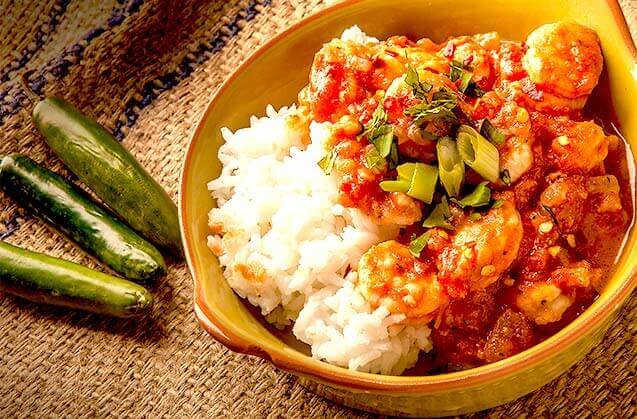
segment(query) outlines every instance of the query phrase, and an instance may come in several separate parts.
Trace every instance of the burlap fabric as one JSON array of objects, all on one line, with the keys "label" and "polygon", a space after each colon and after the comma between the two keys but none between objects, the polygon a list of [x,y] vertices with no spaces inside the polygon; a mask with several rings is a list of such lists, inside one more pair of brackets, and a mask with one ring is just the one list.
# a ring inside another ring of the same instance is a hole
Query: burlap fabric
[{"label": "burlap fabric", "polygon": [[[211,95],[238,63],[274,34],[327,3],[322,1],[244,0],[240,1],[98,0],[20,1],[0,0],[0,153],[21,151],[63,173],[58,160],[48,151],[30,123],[30,105],[14,81],[24,73],[35,92],[62,95],[111,129],[176,199],[179,173],[186,141]],[[171,265],[169,275],[154,288],[157,302],[149,319],[124,321],[34,305],[5,295],[0,296],[0,416],[232,416],[356,416],[365,414],[341,407],[306,391],[293,377],[260,360],[231,353],[200,329],[193,316],[191,279],[184,264]],[[611,328],[602,344],[572,370],[530,396],[487,412],[493,416],[605,416],[628,417],[636,415],[636,351],[637,303],[634,298]],[[4,197],[0,197],[0,236],[11,243],[94,266],[91,260],[40,222],[26,216]],[[635,1],[625,0],[625,9],[635,29]]]}]

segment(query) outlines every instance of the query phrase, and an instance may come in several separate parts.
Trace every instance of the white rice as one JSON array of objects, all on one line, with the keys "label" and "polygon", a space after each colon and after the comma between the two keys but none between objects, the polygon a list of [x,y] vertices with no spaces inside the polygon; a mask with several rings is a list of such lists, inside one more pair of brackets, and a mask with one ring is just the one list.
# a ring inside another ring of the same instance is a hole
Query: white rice
[{"label": "white rice", "polygon": [[[325,154],[324,144],[330,133],[330,123],[311,123],[310,127],[297,115],[294,107],[282,108],[278,113],[269,105],[263,118],[251,117],[250,126],[233,132],[225,128],[221,131],[226,143],[219,149],[219,159],[223,165],[222,174],[208,185],[218,205],[209,213],[210,224],[216,233],[208,238],[209,247],[218,255],[228,282],[237,294],[259,308],[268,321],[279,328],[296,321],[293,332],[298,339],[310,345],[314,357],[355,370],[387,374],[400,374],[415,363],[420,350],[430,351],[429,328],[403,325],[404,315],[392,315],[383,307],[373,310],[356,290],[356,268],[361,255],[373,245],[395,236],[398,228],[380,228],[357,209],[345,208],[338,203],[338,187],[335,178],[324,173],[316,164]],[[347,30],[344,35],[357,42],[373,42],[377,40],[365,36],[356,26]]]}]

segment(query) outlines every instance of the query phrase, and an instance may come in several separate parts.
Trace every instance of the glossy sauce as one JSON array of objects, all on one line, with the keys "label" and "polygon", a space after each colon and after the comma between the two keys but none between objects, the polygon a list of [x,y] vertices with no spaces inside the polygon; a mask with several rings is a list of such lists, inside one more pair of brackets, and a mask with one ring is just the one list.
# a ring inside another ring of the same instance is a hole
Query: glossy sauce
[{"label": "glossy sauce", "polygon": [[[594,44],[596,37],[591,31],[565,23],[534,31],[529,45],[501,40],[496,34],[451,38],[439,46],[426,38],[414,43],[401,35],[371,46],[333,40],[316,55],[308,86],[300,93],[300,103],[314,120],[333,122],[333,133],[328,148],[338,154],[336,169],[340,178],[341,202],[347,207],[356,207],[381,224],[397,224],[402,227],[397,244],[407,246],[413,237],[425,231],[420,221],[431,209],[412,198],[383,191],[378,184],[383,180],[396,178],[396,171],[386,166],[368,168],[364,157],[370,145],[363,128],[373,119],[374,110],[381,105],[394,131],[402,161],[435,162],[435,141],[421,136],[405,110],[420,101],[398,82],[407,70],[407,61],[418,70],[420,78],[440,90],[446,89],[458,96],[457,122],[476,125],[478,120],[488,117],[508,138],[500,148],[501,164],[507,164],[506,153],[521,172],[511,185],[491,184],[495,196],[514,201],[522,239],[512,247],[504,241],[502,252],[491,265],[481,266],[474,259],[467,274],[456,277],[444,273],[448,266],[461,268],[463,258],[486,251],[466,244],[459,250],[453,248],[457,232],[437,232],[416,260],[404,263],[432,275],[431,290],[442,290],[435,301],[440,305],[419,319],[424,324],[431,324],[434,347],[408,374],[420,374],[468,368],[501,360],[546,339],[577,317],[593,302],[612,273],[613,266],[634,213],[634,194],[629,167],[634,160],[619,134],[608,95],[608,81],[605,74],[583,110],[588,94],[581,94],[598,80],[593,68],[602,59]],[[451,82],[447,75],[454,59],[471,69],[474,83],[487,94],[479,98],[458,92],[458,82]],[[513,261],[506,263],[493,279],[477,285],[471,282],[476,269],[485,273],[498,268],[498,260],[506,257],[509,248],[518,250]],[[387,281],[375,286],[369,280],[372,306],[404,294],[387,287]],[[454,124],[434,120],[419,128],[437,136],[454,135]],[[572,48],[582,48],[573,58],[554,41],[556,37],[568,42],[579,33],[590,42]],[[454,226],[480,229],[479,221],[469,221],[469,212],[454,208]],[[551,71],[566,71],[565,78],[556,78],[536,63],[542,59],[550,61]],[[474,185],[482,179],[470,171],[466,182]],[[555,55],[561,52],[574,62],[567,66]],[[536,84],[532,78],[546,78],[545,84]],[[527,54],[529,73],[522,61]],[[484,221],[492,212],[483,212]],[[496,227],[485,223],[484,230]]]}]

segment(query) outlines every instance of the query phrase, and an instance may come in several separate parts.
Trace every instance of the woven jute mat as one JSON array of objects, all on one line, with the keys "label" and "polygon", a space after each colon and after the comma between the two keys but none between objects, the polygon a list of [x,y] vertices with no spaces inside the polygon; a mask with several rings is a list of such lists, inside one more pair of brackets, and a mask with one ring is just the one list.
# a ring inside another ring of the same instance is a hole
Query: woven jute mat
[{"label": "woven jute mat", "polygon": [[[203,0],[60,0],[54,1],[0,0],[0,153],[22,152],[55,170],[66,173],[57,159],[47,150],[30,121],[30,105],[14,81],[24,74],[35,92],[62,95],[112,130],[176,200],[178,177],[188,137],[212,94],[238,63],[276,33],[329,2],[316,1],[248,0],[226,2]],[[184,264],[171,265],[168,276],[152,289],[157,299],[151,316],[141,320],[116,320],[49,307],[41,307],[0,293],[0,417],[19,416],[148,416],[196,416],[261,417],[265,416],[366,417],[363,413],[338,406],[303,389],[295,378],[256,358],[234,354],[217,343],[197,325],[193,314],[191,279]],[[628,417],[636,415],[637,299],[633,298],[620,314],[600,346],[560,378],[527,397],[484,413],[496,417],[529,416],[604,416]],[[27,216],[3,196],[0,200],[0,237],[14,244],[95,267],[95,263],[40,222]],[[633,0],[623,1],[634,31],[637,7]]]}]

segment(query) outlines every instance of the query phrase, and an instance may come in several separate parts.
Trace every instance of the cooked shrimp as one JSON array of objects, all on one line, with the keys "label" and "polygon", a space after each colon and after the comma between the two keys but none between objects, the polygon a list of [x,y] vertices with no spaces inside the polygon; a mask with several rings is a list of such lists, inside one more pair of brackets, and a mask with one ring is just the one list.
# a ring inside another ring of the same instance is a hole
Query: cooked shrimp
[{"label": "cooked shrimp", "polygon": [[[398,141],[399,151],[407,156],[424,161],[434,161],[435,140],[423,135],[423,130],[436,136],[443,136],[449,134],[452,123],[445,121],[433,121],[420,126],[413,125],[413,118],[404,114],[406,109],[423,101],[413,96],[413,89],[405,81],[405,75],[395,79],[387,89],[384,102],[388,117],[394,128],[394,133]],[[426,94],[426,100],[431,101],[434,93],[441,88],[456,90],[455,84],[445,75],[436,73],[417,67],[421,63],[413,62],[419,77],[419,81],[435,87]]]},{"label": "cooked shrimp", "polygon": [[492,208],[488,213],[478,220],[467,219],[457,230],[451,241],[451,245],[443,250],[438,259],[438,265],[440,282],[445,286],[450,296],[457,297],[464,296],[470,290],[482,289],[494,282],[508,269],[517,256],[523,232],[520,216],[515,206],[512,192],[506,192],[499,197],[505,202],[498,208]]},{"label": "cooked shrimp", "polygon": [[382,198],[373,202],[372,207],[372,214],[380,224],[387,225],[410,225],[422,218],[422,214],[421,205],[414,199],[404,193],[398,192],[390,192],[384,194]]},{"label": "cooked shrimp", "polygon": [[487,362],[495,362],[518,353],[532,345],[534,336],[531,324],[525,316],[508,308],[497,320],[489,333],[484,347],[483,356]]},{"label": "cooked shrimp", "polygon": [[620,194],[620,188],[619,183],[616,177],[612,175],[603,175],[589,178],[586,184],[587,191],[597,199],[596,205],[594,207],[598,214],[615,212],[623,210],[622,209]]},{"label": "cooked shrimp", "polygon": [[604,133],[601,127],[591,121],[578,122],[562,117],[550,120],[547,129],[554,135],[548,157],[555,168],[568,173],[588,172],[597,167],[603,162],[608,153],[609,139]]},{"label": "cooked shrimp", "polygon": [[524,68],[528,72],[530,79],[542,89],[564,97],[573,99],[589,95],[597,84],[603,65],[603,60],[598,37],[594,31],[577,23],[559,22],[541,26],[532,32],[528,37],[526,42],[528,49],[523,59]]},{"label": "cooked shrimp", "polygon": [[599,284],[602,273],[600,269],[594,268],[586,261],[581,261],[569,267],[558,268],[551,273],[547,281],[534,283],[522,289],[516,300],[517,307],[537,324],[541,325],[559,321],[564,313],[575,301],[575,294],[578,289],[585,289]]},{"label": "cooked shrimp", "polygon": [[586,186],[584,177],[575,175],[567,177],[549,175],[549,184],[540,197],[540,201],[543,206],[550,209],[558,222],[560,228],[563,233],[570,233],[575,231],[579,226],[582,220],[582,216],[584,205],[588,197],[588,192]]},{"label": "cooked shrimp", "polygon": [[500,59],[499,68],[499,74],[497,83],[501,83],[504,81],[511,81],[518,80],[524,77],[526,73],[522,65],[522,59],[525,53],[524,45],[518,42],[505,41],[501,43],[498,55]]},{"label": "cooked shrimp", "polygon": [[495,78],[494,64],[490,52],[481,43],[487,46],[492,46],[497,49],[498,44],[497,39],[490,39],[487,35],[482,35],[477,38],[468,36],[462,36],[449,39],[442,49],[444,55],[470,68],[474,79],[478,86],[483,89],[490,89],[493,85]]},{"label": "cooked shrimp", "polygon": [[532,285],[525,290],[517,297],[516,302],[517,306],[523,313],[537,324],[542,325],[558,321],[560,320],[563,314],[570,306],[574,300],[563,294],[561,289],[553,284],[540,282]]},{"label": "cooked shrimp", "polygon": [[527,77],[513,81],[505,81],[495,88],[496,91],[509,101],[513,101],[528,109],[554,115],[568,115],[583,108],[586,102],[587,96],[573,99],[567,98],[542,90]]},{"label": "cooked shrimp", "polygon": [[446,302],[446,298],[438,282],[434,267],[415,258],[406,246],[393,240],[378,244],[372,247],[360,258],[358,269],[358,279],[357,288],[374,309],[380,306],[384,306],[393,314],[404,314],[410,321],[426,322],[430,320],[437,309]]},{"label": "cooked shrimp", "polygon": [[496,128],[506,136],[506,141],[500,148],[500,167],[509,172],[512,182],[515,182],[532,167],[534,161],[532,148],[533,138],[531,134],[531,122],[529,114],[526,109],[513,102],[505,102],[494,92],[488,92],[476,102],[474,116],[478,119],[486,117]]},{"label": "cooked shrimp", "polygon": [[349,105],[364,101],[369,95],[366,84],[369,78],[368,76],[372,69],[371,51],[368,47],[351,42],[346,42],[335,39],[328,43],[316,54],[311,68],[309,85],[299,93],[299,103],[306,106],[310,109],[315,120],[320,121],[336,121],[347,113]]}]

